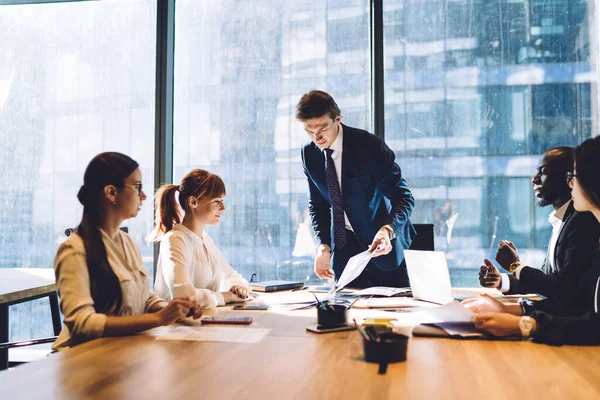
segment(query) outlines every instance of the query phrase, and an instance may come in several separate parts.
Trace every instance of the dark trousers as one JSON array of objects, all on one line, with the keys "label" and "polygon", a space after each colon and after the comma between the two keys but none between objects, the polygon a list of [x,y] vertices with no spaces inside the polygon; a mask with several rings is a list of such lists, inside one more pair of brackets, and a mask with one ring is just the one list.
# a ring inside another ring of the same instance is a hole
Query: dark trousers
[{"label": "dark trousers", "polygon": [[[409,287],[409,282],[405,262],[403,261],[395,270],[389,271],[384,271],[378,268],[371,259],[363,272],[347,286],[353,288],[366,288],[376,286],[401,287]],[[335,274],[335,280],[339,279],[349,259],[353,256],[368,249],[361,247],[352,231],[346,230],[347,242],[343,248],[339,249],[336,248],[333,254],[332,267]]]}]

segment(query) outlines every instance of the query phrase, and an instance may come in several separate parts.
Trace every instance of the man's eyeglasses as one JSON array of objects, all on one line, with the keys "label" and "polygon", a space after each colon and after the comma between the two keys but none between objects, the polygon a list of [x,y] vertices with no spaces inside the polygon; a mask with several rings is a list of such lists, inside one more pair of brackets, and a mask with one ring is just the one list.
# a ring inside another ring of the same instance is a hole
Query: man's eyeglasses
[{"label": "man's eyeglasses", "polygon": [[139,196],[141,197],[143,188],[143,186],[141,183],[138,183],[134,184],[126,184],[125,186],[131,187],[137,190]]},{"label": "man's eyeglasses", "polygon": [[322,133],[326,131],[332,127],[334,125],[335,121],[330,121],[327,125],[317,129],[318,130],[313,131],[306,128],[305,129],[306,132],[311,135],[316,136],[320,133]]},{"label": "man's eyeglasses", "polygon": [[578,176],[575,173],[571,172],[567,172],[566,175],[566,181],[569,186],[574,178]]}]

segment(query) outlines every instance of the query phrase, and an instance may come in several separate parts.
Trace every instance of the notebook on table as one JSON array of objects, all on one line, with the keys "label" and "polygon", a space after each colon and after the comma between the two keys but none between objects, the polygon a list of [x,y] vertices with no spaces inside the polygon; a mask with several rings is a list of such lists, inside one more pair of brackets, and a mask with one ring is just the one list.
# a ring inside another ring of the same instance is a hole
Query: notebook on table
[{"label": "notebook on table", "polygon": [[253,291],[262,292],[272,292],[276,291],[289,290],[303,287],[305,283],[296,281],[274,280],[267,281],[255,282],[250,283],[250,287]]}]

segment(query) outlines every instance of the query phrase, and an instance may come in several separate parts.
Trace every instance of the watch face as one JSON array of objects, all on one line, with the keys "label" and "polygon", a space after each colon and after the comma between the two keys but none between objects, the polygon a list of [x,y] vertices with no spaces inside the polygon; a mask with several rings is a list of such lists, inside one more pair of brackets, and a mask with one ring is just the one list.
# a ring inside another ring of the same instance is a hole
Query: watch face
[{"label": "watch face", "polygon": [[519,328],[521,332],[522,336],[527,337],[529,336],[533,327],[533,323],[529,317],[523,317],[519,322]]},{"label": "watch face", "polygon": [[509,271],[510,273],[514,273],[520,264],[518,263],[520,262],[512,262],[509,267]]}]

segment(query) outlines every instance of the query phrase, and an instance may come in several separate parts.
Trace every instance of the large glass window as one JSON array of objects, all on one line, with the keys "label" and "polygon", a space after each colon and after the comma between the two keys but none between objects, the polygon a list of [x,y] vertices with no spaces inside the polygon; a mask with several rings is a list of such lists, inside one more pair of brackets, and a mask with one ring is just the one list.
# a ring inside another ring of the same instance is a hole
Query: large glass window
[{"label": "large glass window", "polygon": [[[156,24],[156,2],[152,0],[116,1],[0,6],[0,131],[0,188],[0,267],[5,268],[52,268],[57,245],[65,239],[65,229],[75,227],[80,221],[82,208],[75,197],[83,181],[84,169],[93,156],[102,151],[118,151],[129,155],[140,163],[145,187],[152,188],[154,184],[154,131]],[[52,335],[52,328],[47,298],[11,307],[10,332],[13,340]],[[152,227],[152,203],[149,199],[138,217],[126,222],[130,234],[141,248],[146,267],[152,272],[153,250],[143,240]]]},{"label": "large glass window", "polygon": [[295,106],[302,94],[312,89],[326,90],[333,95],[342,110],[345,123],[366,129],[371,129],[370,88],[369,0],[262,1],[228,0],[216,2],[208,0],[178,0],[176,10],[174,152],[174,179],[176,183],[192,168],[204,168],[221,176],[227,187],[226,210],[220,226],[209,227],[209,233],[234,268],[247,278],[256,273],[259,279],[290,278],[305,279],[312,271],[315,246],[307,219],[307,186],[300,159],[300,147],[309,138],[295,119]]},{"label": "large glass window", "polygon": [[499,239],[509,239],[517,245],[523,259],[535,266],[542,266],[552,226],[546,221],[551,208],[540,209],[535,203],[530,181],[539,158],[548,149],[561,145],[574,146],[595,133],[598,118],[596,80],[597,48],[595,1],[492,0],[479,2],[438,0],[413,1],[403,0],[384,0],[385,110],[386,141],[395,152],[417,200],[412,222],[436,224],[436,249],[446,251],[454,285],[477,286],[477,274],[472,270],[481,264],[484,256],[493,258]]}]

